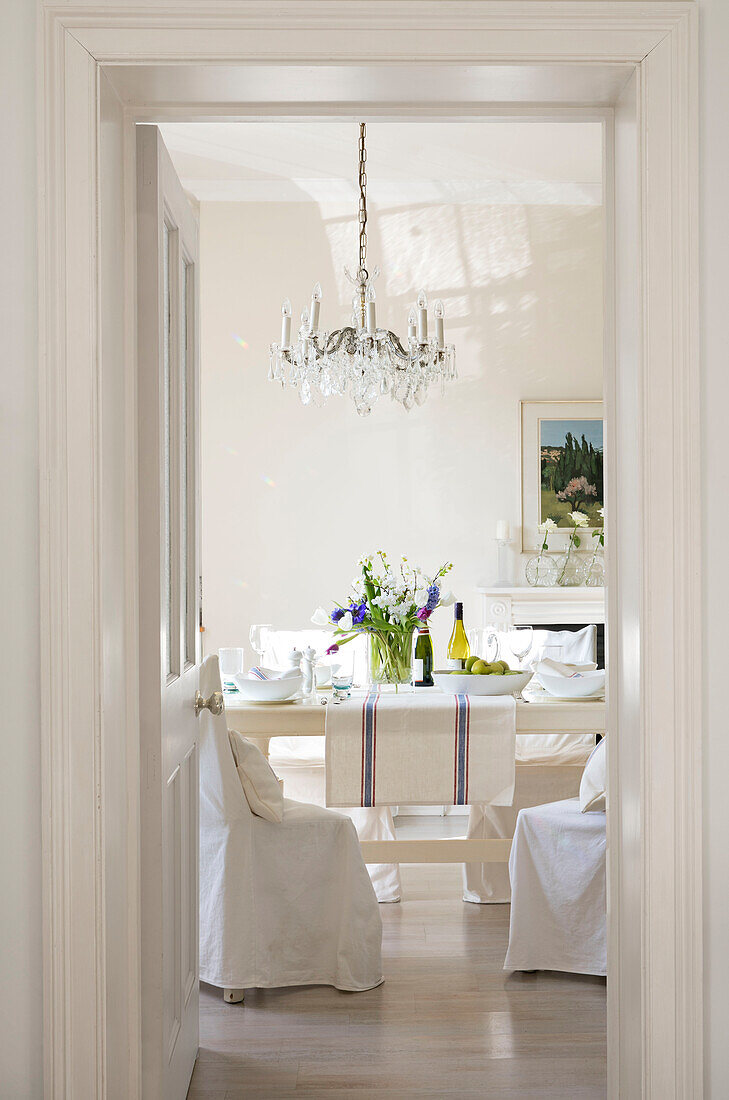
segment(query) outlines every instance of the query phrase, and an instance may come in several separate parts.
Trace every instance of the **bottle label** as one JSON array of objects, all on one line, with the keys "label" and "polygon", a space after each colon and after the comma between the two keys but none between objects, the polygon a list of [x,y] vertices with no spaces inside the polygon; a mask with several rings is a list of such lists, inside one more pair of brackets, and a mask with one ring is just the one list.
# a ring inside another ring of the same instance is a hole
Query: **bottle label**
[{"label": "bottle label", "polygon": [[422,658],[415,658],[413,661],[413,680],[416,682],[422,682],[424,678],[424,663]]},{"label": "bottle label", "polygon": [[448,658],[446,663],[448,669],[452,670],[456,670],[463,669],[465,665],[465,661],[463,659],[455,658]]}]

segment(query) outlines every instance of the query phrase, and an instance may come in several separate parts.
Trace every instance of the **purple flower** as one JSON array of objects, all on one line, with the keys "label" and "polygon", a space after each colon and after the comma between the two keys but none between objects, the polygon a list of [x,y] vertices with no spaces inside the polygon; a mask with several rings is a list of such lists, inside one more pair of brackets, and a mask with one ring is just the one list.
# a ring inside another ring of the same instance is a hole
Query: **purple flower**
[{"label": "purple flower", "polygon": [[339,607],[332,612],[331,617],[332,622],[338,623],[344,615],[346,609]]},{"label": "purple flower", "polygon": [[367,610],[367,604],[365,599],[360,604],[352,603],[349,609],[352,615],[353,624],[361,624],[365,617]]},{"label": "purple flower", "polygon": [[338,652],[340,647],[335,643],[328,647],[326,651],[326,655],[332,655],[337,652]]},{"label": "purple flower", "polygon": [[440,590],[437,584],[432,584],[429,589],[428,598],[425,606],[429,612],[432,612],[437,606],[440,596]]},{"label": "purple flower", "polygon": [[416,616],[419,620],[424,622],[428,620],[432,612],[427,606],[422,608],[417,612]]}]

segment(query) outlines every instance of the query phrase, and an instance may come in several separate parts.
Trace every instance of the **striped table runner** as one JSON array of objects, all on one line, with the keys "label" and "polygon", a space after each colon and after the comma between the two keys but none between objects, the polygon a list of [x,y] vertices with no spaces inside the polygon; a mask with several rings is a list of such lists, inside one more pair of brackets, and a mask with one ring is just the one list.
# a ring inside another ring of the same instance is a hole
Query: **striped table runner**
[{"label": "striped table runner", "polygon": [[483,697],[435,693],[389,694],[373,690],[326,709],[326,801],[328,806],[445,805],[466,805],[472,802],[511,805],[513,797],[515,753],[515,702],[513,697]]}]

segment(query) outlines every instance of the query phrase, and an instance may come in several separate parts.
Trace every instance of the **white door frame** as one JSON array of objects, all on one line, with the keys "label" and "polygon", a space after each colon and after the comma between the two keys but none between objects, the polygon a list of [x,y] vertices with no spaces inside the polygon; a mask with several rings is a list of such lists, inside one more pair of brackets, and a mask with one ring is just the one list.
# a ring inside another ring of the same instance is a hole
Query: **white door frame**
[{"label": "white door frame", "polygon": [[[608,492],[616,496],[608,564],[610,589],[611,719],[609,1074],[609,1095],[696,1098],[703,1094],[702,977],[699,422],[697,307],[697,15],[693,3],[671,2],[432,0],[307,0],[224,0],[209,7],[177,0],[78,0],[76,5],[43,1],[40,38],[41,530],[45,1088],[47,1097],[140,1096],[138,710],[133,238],[133,208],[126,209],[125,356],[105,356],[100,224],[100,87],[103,65],[294,63],[537,63],[631,64],[638,115],[626,102],[616,106],[617,203],[613,234],[617,277],[615,363],[607,378],[606,405],[621,412],[608,471]],[[123,737],[126,769],[107,767],[111,740]],[[123,981],[109,959],[117,949],[127,954]],[[110,546],[110,530],[126,532],[123,547]],[[123,879],[127,906],[120,918],[117,885]],[[111,411],[107,397],[111,385],[124,399]],[[122,592],[122,616],[105,594]],[[620,492],[628,466],[633,499]],[[114,914],[107,905],[110,881],[116,884]],[[230,103],[206,116],[236,113]]]}]

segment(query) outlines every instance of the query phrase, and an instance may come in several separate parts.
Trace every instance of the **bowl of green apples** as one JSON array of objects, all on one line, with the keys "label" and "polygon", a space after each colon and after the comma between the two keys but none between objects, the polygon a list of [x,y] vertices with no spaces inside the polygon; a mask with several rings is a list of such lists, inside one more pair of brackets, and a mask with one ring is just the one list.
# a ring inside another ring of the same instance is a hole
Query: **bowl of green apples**
[{"label": "bowl of green apples", "polygon": [[515,694],[522,691],[532,678],[533,672],[526,670],[512,670],[506,661],[499,660],[490,662],[475,656],[467,658],[464,669],[452,670],[434,670],[433,675],[434,681],[440,690],[447,694],[462,694],[488,696],[494,696]]}]

